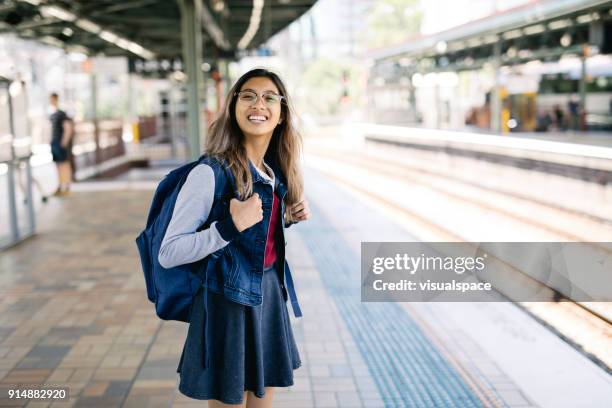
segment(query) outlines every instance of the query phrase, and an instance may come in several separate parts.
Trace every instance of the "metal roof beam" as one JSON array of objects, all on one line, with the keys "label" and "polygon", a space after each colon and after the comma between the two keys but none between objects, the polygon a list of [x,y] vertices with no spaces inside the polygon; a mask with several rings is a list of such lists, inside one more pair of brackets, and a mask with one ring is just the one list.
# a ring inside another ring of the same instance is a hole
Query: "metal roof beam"
[{"label": "metal roof beam", "polygon": [[[389,58],[399,54],[415,55],[428,53],[428,50],[434,50],[437,43],[442,42],[455,42],[477,37],[486,37],[492,35],[502,35],[513,30],[517,30],[535,24],[544,24],[576,14],[612,4],[611,0],[559,0],[555,1],[541,1],[521,6],[515,11],[509,11],[490,16],[455,27],[442,32],[418,38],[403,44],[383,49],[372,53],[372,57],[377,60]],[[556,28],[548,26],[552,30]]]},{"label": "metal roof beam", "polygon": [[219,26],[206,5],[203,1],[200,10],[200,16],[202,25],[205,29],[214,42],[217,47],[223,50],[228,50],[231,48],[231,44],[227,39],[223,30]]},{"label": "metal roof beam", "polygon": [[151,5],[156,3],[160,0],[142,0],[138,1],[127,2],[120,4],[114,4],[109,6],[105,8],[97,8],[91,11],[90,14],[92,16],[97,16],[103,14],[111,14],[145,6]]},{"label": "metal roof beam", "polygon": [[[177,0],[14,0],[4,1],[0,0],[0,32],[15,32],[22,37],[34,38],[55,36],[58,40],[73,44],[80,42],[94,49],[108,48],[104,42],[111,42],[128,54],[136,51],[142,54],[142,50],[129,42],[136,41],[143,46],[150,46],[153,53],[160,46],[160,52],[167,56],[180,54],[181,47],[180,30],[180,12]],[[317,0],[224,0],[224,9],[218,12],[214,9],[210,0],[198,0],[202,5],[197,14],[203,34],[210,39],[203,44],[206,53],[210,55],[224,55],[236,51],[236,46],[240,39],[244,37],[248,30],[247,26],[252,27],[247,48],[255,47],[309,9]],[[14,6],[25,24],[22,28],[2,21],[10,13]],[[253,4],[265,3],[258,19],[261,26],[253,23]],[[74,31],[73,35],[61,33],[63,27],[68,27]],[[174,43],[173,51],[166,51],[166,44]],[[49,38],[44,39],[48,42],[56,42]],[[40,21],[40,14],[46,19]],[[91,36],[82,34],[89,32]]]},{"label": "metal roof beam", "polygon": [[43,18],[39,20],[27,20],[21,23],[14,27],[15,30],[20,31],[18,30],[30,29],[57,24],[65,23],[61,20],[57,19],[53,17]]},{"label": "metal roof beam", "polygon": [[102,22],[106,25],[130,24],[157,25],[171,25],[177,23],[177,19],[169,17],[170,18],[154,17],[145,17],[137,15],[131,16],[130,15],[114,16],[101,15],[96,17],[96,21]]},{"label": "metal roof beam", "polygon": [[247,29],[239,41],[237,45],[237,49],[246,49],[252,41],[255,36],[259,30],[261,23],[263,7],[264,7],[264,0],[253,0],[253,6],[251,12]]}]

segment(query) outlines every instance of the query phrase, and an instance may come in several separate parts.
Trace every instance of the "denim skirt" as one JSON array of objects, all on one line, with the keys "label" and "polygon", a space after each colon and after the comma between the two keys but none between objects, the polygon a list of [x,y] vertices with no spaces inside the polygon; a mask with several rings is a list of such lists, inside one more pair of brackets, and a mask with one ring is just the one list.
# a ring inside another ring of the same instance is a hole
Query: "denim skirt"
[{"label": "denim skirt", "polygon": [[209,366],[205,370],[203,363],[203,345],[204,315],[203,311],[204,293],[203,287],[198,291],[193,302],[188,333],[177,371],[180,375],[179,390],[182,394],[195,399],[206,400],[213,399],[229,404],[242,403],[244,391],[250,390],[258,397],[262,398],[265,394],[264,387],[285,387],[293,385],[293,371],[301,366],[301,361],[291,326],[287,307],[280,284],[279,266],[276,264],[264,271],[262,281],[263,303],[257,306],[247,306],[228,300],[222,295],[208,291],[208,313],[207,337],[209,357]]}]

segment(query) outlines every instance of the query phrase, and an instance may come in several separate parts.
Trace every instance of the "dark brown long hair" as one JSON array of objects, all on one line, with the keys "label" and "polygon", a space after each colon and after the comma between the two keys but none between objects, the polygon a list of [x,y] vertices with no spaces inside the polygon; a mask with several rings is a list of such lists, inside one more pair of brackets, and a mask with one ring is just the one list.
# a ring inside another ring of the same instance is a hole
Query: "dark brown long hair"
[{"label": "dark brown long hair", "polygon": [[287,220],[292,220],[289,210],[290,206],[299,202],[302,197],[304,188],[302,173],[299,167],[299,156],[302,150],[302,139],[293,122],[293,110],[289,96],[283,83],[277,74],[266,69],[258,68],[249,71],[240,77],[228,92],[223,109],[215,120],[210,125],[204,147],[205,153],[217,158],[225,160],[233,174],[237,184],[238,192],[243,200],[251,196],[253,192],[253,182],[246,151],[243,144],[244,136],[235,118],[236,95],[248,80],[255,77],[264,77],[270,79],[276,86],[284,99],[281,103],[281,116],[282,122],[274,129],[272,138],[268,147],[265,157],[274,161],[283,174],[275,176],[284,178],[288,190],[285,199],[287,210],[285,216]]}]

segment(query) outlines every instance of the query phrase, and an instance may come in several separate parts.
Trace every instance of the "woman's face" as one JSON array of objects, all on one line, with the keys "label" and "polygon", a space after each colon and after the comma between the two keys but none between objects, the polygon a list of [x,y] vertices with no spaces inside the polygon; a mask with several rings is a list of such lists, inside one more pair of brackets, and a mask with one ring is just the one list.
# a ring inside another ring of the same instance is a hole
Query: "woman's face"
[{"label": "woman's face", "polygon": [[283,103],[279,97],[280,93],[273,81],[266,77],[254,77],[245,82],[241,88],[237,97],[235,108],[235,114],[237,122],[245,137],[260,137],[271,136],[281,117],[281,103]]}]

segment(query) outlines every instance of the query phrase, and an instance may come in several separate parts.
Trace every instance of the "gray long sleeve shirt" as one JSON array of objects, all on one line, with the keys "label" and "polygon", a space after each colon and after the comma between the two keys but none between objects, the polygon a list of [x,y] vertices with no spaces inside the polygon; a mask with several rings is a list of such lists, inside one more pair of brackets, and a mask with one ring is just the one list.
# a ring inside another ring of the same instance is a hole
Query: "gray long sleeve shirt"
[{"label": "gray long sleeve shirt", "polygon": [[[222,248],[230,242],[231,238],[228,234],[223,235],[223,229],[220,229],[217,221],[213,222],[209,228],[200,231],[196,231],[207,219],[211,210],[214,198],[215,184],[214,172],[208,164],[199,164],[191,170],[185,182],[179,191],[171,219],[161,244],[158,260],[162,267],[169,268],[197,261]],[[264,162],[265,167],[272,177],[257,169],[266,182],[270,183],[274,189],[274,171]]]}]

